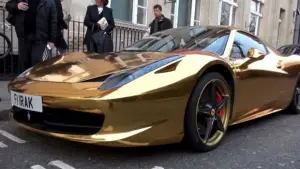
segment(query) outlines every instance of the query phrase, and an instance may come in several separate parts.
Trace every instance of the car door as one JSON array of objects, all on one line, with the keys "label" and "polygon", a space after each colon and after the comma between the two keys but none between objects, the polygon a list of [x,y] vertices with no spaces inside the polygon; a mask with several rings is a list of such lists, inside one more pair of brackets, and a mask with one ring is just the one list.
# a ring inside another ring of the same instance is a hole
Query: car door
[{"label": "car door", "polygon": [[[235,102],[233,118],[238,122],[246,121],[258,117],[256,116],[264,115],[282,107],[283,105],[279,101],[284,89],[282,85],[285,83],[285,77],[286,73],[282,70],[277,68],[278,60],[275,54],[269,51],[264,43],[256,37],[246,33],[237,31],[235,34],[235,36],[230,56],[230,62],[234,70],[236,80],[235,97]],[[249,58],[248,56],[248,52],[250,48],[256,49],[262,52],[263,56],[259,59]]]}]

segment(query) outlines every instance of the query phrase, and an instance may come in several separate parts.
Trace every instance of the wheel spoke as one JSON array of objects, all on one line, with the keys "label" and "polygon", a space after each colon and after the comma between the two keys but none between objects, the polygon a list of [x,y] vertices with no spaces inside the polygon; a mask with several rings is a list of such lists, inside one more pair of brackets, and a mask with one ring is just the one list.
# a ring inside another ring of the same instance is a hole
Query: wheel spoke
[{"label": "wheel spoke", "polygon": [[206,106],[200,106],[197,111],[199,112],[196,112],[204,115],[210,115],[210,112],[212,108],[212,106],[208,104],[204,105]]},{"label": "wheel spoke", "polygon": [[217,107],[217,112],[219,112],[224,106],[227,102],[228,100],[228,96],[224,96],[222,101],[221,102],[217,104],[216,109]]},{"label": "wheel spoke", "polygon": [[204,138],[204,142],[207,143],[212,131],[215,119],[211,117],[209,118],[207,118],[206,123],[207,123],[206,128],[205,137]]},{"label": "wheel spoke", "polygon": [[213,108],[216,104],[216,86],[214,82],[213,82],[210,84],[211,86],[210,90],[211,88],[210,94],[211,100],[214,105],[213,104]]},{"label": "wheel spoke", "polygon": [[220,117],[218,116],[216,116],[217,129],[222,132],[224,132],[225,131],[223,123]]}]

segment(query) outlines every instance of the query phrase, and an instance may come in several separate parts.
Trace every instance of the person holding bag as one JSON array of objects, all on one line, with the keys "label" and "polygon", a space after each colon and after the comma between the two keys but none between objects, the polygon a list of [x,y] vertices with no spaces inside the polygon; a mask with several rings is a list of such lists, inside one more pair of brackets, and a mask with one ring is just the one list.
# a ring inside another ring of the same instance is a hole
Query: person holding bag
[{"label": "person holding bag", "polygon": [[84,25],[88,28],[84,39],[84,43],[87,47],[89,52],[102,53],[112,52],[113,50],[113,44],[111,36],[111,32],[112,32],[115,26],[112,9],[106,7],[108,3],[108,0],[96,0],[96,4],[94,5],[88,6],[85,17],[84,21]]}]

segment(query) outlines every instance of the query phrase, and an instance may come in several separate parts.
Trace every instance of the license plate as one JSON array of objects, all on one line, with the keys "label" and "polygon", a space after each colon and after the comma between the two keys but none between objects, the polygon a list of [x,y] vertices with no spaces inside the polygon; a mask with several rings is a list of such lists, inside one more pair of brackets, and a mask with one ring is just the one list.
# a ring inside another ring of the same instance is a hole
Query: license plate
[{"label": "license plate", "polygon": [[42,99],[42,97],[40,96],[36,96],[19,93],[12,91],[11,92],[11,103],[12,105],[22,109],[24,109],[36,112],[43,112]]}]

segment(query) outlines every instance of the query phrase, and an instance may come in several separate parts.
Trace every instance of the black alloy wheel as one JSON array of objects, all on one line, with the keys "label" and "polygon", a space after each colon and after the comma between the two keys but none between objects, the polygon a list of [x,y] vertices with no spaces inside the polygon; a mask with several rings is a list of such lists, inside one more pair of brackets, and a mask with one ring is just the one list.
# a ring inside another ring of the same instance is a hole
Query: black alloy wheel
[{"label": "black alloy wheel", "polygon": [[193,150],[204,152],[209,151],[217,147],[223,138],[227,129],[231,112],[231,91],[225,79],[218,73],[213,72],[205,75],[200,79],[198,83],[194,89],[189,101],[185,118],[185,138]]}]

